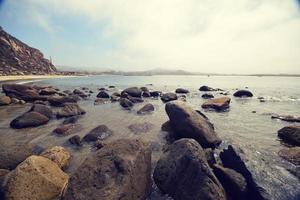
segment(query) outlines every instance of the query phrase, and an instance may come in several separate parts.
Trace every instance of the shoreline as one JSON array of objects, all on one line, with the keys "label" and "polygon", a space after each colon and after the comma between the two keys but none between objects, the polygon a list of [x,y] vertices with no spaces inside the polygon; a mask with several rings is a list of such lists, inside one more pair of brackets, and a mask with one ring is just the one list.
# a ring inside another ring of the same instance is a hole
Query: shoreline
[{"label": "shoreline", "polygon": [[19,75],[13,76],[14,75],[10,76],[0,76],[0,83],[2,83],[12,81],[30,81],[48,79],[63,78],[67,78],[76,77],[78,76],[70,75],[71,76],[65,75]]}]

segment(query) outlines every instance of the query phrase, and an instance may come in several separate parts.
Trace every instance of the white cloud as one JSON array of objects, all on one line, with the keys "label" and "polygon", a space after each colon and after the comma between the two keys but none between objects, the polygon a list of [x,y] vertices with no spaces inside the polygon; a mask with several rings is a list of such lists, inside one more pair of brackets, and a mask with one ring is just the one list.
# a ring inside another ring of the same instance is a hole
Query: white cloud
[{"label": "white cloud", "polygon": [[[30,0],[30,4],[37,16],[36,20],[42,27],[51,30],[50,25],[56,23],[47,16],[54,13],[58,16],[80,16],[85,17],[87,22],[95,26],[104,22],[108,24],[101,34],[110,39],[119,39],[119,48],[102,55],[81,61],[92,65],[118,67],[118,69],[139,69],[159,67],[171,68],[178,67],[188,70],[207,72],[266,73],[279,72],[300,73],[300,26],[299,9],[295,0],[227,0],[223,1],[199,0],[80,0]],[[59,60],[63,64],[64,60]]]}]

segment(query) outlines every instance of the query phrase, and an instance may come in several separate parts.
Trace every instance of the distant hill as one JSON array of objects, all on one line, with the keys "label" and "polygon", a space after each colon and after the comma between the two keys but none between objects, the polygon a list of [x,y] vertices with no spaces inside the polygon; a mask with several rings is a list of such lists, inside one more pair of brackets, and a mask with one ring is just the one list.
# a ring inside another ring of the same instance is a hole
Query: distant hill
[{"label": "distant hill", "polygon": [[0,25],[0,75],[30,75],[35,74],[39,75],[56,73],[56,68],[49,60],[44,58],[43,54],[37,49],[31,47],[12,36],[3,30]]}]

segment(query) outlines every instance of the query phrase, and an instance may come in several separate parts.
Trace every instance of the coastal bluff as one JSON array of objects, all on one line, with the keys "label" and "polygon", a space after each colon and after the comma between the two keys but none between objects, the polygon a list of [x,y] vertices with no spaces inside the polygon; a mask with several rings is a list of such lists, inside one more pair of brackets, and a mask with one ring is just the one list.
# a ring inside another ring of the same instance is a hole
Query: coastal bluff
[{"label": "coastal bluff", "polygon": [[42,53],[42,52],[37,49],[31,47],[17,39],[9,34],[0,26],[0,75],[38,75],[53,74],[57,72],[57,70],[50,60],[46,59]]}]

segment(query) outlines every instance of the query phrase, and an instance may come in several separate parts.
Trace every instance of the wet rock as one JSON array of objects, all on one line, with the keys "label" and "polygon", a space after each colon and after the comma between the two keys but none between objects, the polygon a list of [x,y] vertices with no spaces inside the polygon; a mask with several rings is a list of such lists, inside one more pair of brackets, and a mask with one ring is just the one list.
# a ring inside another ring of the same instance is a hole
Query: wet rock
[{"label": "wet rock", "polygon": [[132,87],[128,88],[122,91],[122,93],[126,93],[131,96],[134,97],[141,97],[142,95],[142,90],[140,88],[136,87]]},{"label": "wet rock", "polygon": [[202,104],[202,108],[207,109],[207,108],[211,108],[218,111],[223,111],[229,108],[230,100],[232,100],[228,97],[218,97],[220,98],[215,98],[207,100],[207,101]]},{"label": "wet rock", "polygon": [[111,102],[115,102],[119,100],[121,98],[119,96],[111,95],[111,99],[110,97]]},{"label": "wet rock", "polygon": [[59,118],[66,117],[70,117],[78,115],[82,115],[86,113],[86,111],[81,108],[78,104],[74,103],[66,103],[62,109],[57,112],[57,117]]},{"label": "wet rock", "polygon": [[300,147],[290,147],[292,148],[287,148],[281,149],[278,153],[279,157],[280,156],[286,160],[296,165],[300,165]]},{"label": "wet rock", "polygon": [[97,98],[99,99],[95,99],[94,104],[95,105],[100,105],[104,104],[109,103],[109,100],[105,98]]},{"label": "wet rock", "polygon": [[300,117],[297,117],[289,115],[278,115],[274,114],[270,117],[273,119],[278,119],[289,122],[300,122]]},{"label": "wet rock", "polygon": [[26,85],[16,84],[3,84],[2,87],[3,91],[6,95],[7,96],[12,97],[10,98],[14,98],[21,99],[27,101],[31,101],[39,99],[39,95],[37,91],[37,90],[32,87]]},{"label": "wet rock", "polygon": [[53,114],[52,110],[47,106],[46,105],[38,104],[33,104],[33,106],[31,108],[28,112],[37,112],[43,115],[44,115],[50,119],[52,118]]},{"label": "wet rock", "polygon": [[46,124],[49,120],[49,118],[44,115],[37,112],[28,112],[16,118],[12,121],[11,120],[10,126],[17,129],[31,127],[35,127]]},{"label": "wet rock", "polygon": [[104,91],[101,91],[97,94],[97,98],[110,98],[109,94],[108,93]]},{"label": "wet rock", "polygon": [[150,90],[146,87],[141,87],[140,89],[144,92],[148,92]]},{"label": "wet rock", "polygon": [[183,94],[189,93],[189,90],[182,88],[177,88],[175,91],[175,93],[185,93]]},{"label": "wet rock", "polygon": [[73,94],[77,95],[83,98],[86,98],[87,96],[84,92],[78,89],[75,89],[73,92]]},{"label": "wet rock", "polygon": [[201,86],[199,89],[199,91],[214,91],[216,90],[212,88],[204,85],[205,86]]},{"label": "wet rock", "polygon": [[97,126],[97,127],[93,129],[83,137],[83,140],[87,142],[93,142],[99,140],[104,140],[112,135],[113,132],[105,125],[101,125]]},{"label": "wet rock", "polygon": [[162,92],[160,91],[151,91],[150,93],[151,97],[157,97],[161,96]]},{"label": "wet rock", "polygon": [[100,91],[109,91],[107,89],[102,87],[102,88],[97,89]]},{"label": "wet rock", "polygon": [[129,100],[125,98],[121,98],[119,102],[120,102],[120,105],[124,108],[129,108],[133,107],[134,104],[132,104],[134,103]]},{"label": "wet rock", "polygon": [[234,200],[238,200],[247,199],[247,183],[244,177],[239,173],[233,170],[234,169],[225,168],[219,165],[215,164],[213,167],[213,171],[215,175],[221,183],[224,188],[226,192],[230,197],[230,199]]},{"label": "wet rock", "polygon": [[204,149],[204,150],[206,158],[207,161],[210,167],[212,167],[215,163],[216,165],[216,160],[214,154],[214,150],[210,148],[208,148]]},{"label": "wet rock", "polygon": [[26,160],[19,164],[17,168],[10,173],[8,179],[7,183],[5,187],[5,200],[48,200],[59,199],[62,193],[68,182],[68,175],[63,172],[58,166],[57,164],[48,159],[41,156],[29,156]]},{"label": "wet rock", "polygon": [[140,134],[147,133],[153,129],[154,126],[155,125],[147,122],[143,122],[145,123],[140,123],[132,124],[128,126],[129,130],[130,130],[135,134]]},{"label": "wet rock", "polygon": [[39,155],[49,159],[55,163],[61,168],[64,168],[68,166],[70,161],[71,156],[69,152],[64,148],[60,146],[55,146],[53,147],[48,149],[44,151]]},{"label": "wet rock", "polygon": [[211,123],[201,115],[190,107],[187,103],[179,101],[173,101],[166,104],[165,109],[169,117],[171,126],[175,133],[175,137],[179,139],[180,138],[192,138],[196,140],[204,149],[209,147],[214,148],[221,143],[221,139],[217,136]]},{"label": "wet rock", "polygon": [[99,150],[90,154],[87,158],[74,174],[71,177],[63,200],[77,200],[90,199],[113,200],[111,199],[137,200],[146,199],[148,195],[151,184],[151,151],[149,146],[138,140],[120,139],[122,140],[117,140],[106,145]]},{"label": "wet rock", "polygon": [[78,146],[82,146],[82,141],[79,135],[74,135],[76,136],[73,136],[67,140],[72,144]]},{"label": "wet rock", "polygon": [[177,100],[178,97],[177,96],[175,93],[164,93],[163,95],[162,93],[161,100],[166,103],[167,102],[175,100]]},{"label": "wet rock", "polygon": [[72,134],[76,128],[78,128],[75,124],[69,123],[71,124],[65,124],[59,127],[54,130],[53,129],[53,133],[57,134],[61,136],[64,136]]},{"label": "wet rock", "polygon": [[299,146],[300,146],[300,126],[294,125],[292,126],[287,126],[279,130],[278,131],[278,137],[282,139],[284,142],[292,144]]},{"label": "wet rock", "polygon": [[8,96],[0,96],[0,106],[9,105],[11,102],[11,98]]},{"label": "wet rock", "polygon": [[42,95],[53,95],[57,93],[57,90],[53,89],[55,88],[47,87],[49,88],[44,88],[40,90],[39,94]]},{"label": "wet rock", "polygon": [[181,139],[174,142],[160,158],[154,171],[153,177],[156,184],[161,191],[168,194],[176,200],[181,200],[212,199],[216,200],[219,199],[226,200],[226,196],[222,186],[211,170],[206,160],[205,154],[201,146],[193,139]]},{"label": "wet rock", "polygon": [[81,116],[71,116],[73,117],[69,117],[64,120],[62,124],[75,124]]},{"label": "wet rock", "polygon": [[155,108],[154,107],[151,103],[147,103],[147,104],[142,107],[142,108],[137,111],[137,114],[144,114],[149,113],[153,111],[154,111]]},{"label": "wet rock", "polygon": [[128,99],[133,103],[141,103],[145,101],[141,98],[137,97],[130,97],[129,95]]},{"label": "wet rock", "polygon": [[142,96],[146,98],[151,97],[151,93],[148,91],[144,91],[146,92],[143,92]]},{"label": "wet rock", "polygon": [[259,177],[253,176],[253,169],[247,166],[247,159],[245,155],[241,152],[243,151],[234,147],[230,145],[229,144],[228,149],[224,149],[220,154],[220,158],[222,161],[224,167],[232,169],[241,174],[246,180],[248,188],[248,199],[253,199],[260,200],[271,199],[270,195],[267,191],[257,180]]},{"label": "wet rock", "polygon": [[203,99],[210,99],[215,97],[213,95],[209,93],[206,93],[201,96]]},{"label": "wet rock", "polygon": [[94,143],[93,147],[97,149],[98,150],[104,147],[105,145],[102,140],[98,140]]},{"label": "wet rock", "polygon": [[252,92],[251,92],[248,90],[240,90],[236,91],[233,95],[236,97],[252,97],[253,96]]},{"label": "wet rock", "polygon": [[108,88],[112,89],[116,87],[112,85],[108,87]]},{"label": "wet rock", "polygon": [[51,106],[62,107],[67,103],[75,103],[79,101],[80,99],[79,97],[74,95],[69,95],[71,96],[67,96],[61,97],[62,96],[56,97],[52,97],[48,98],[48,100]]}]

